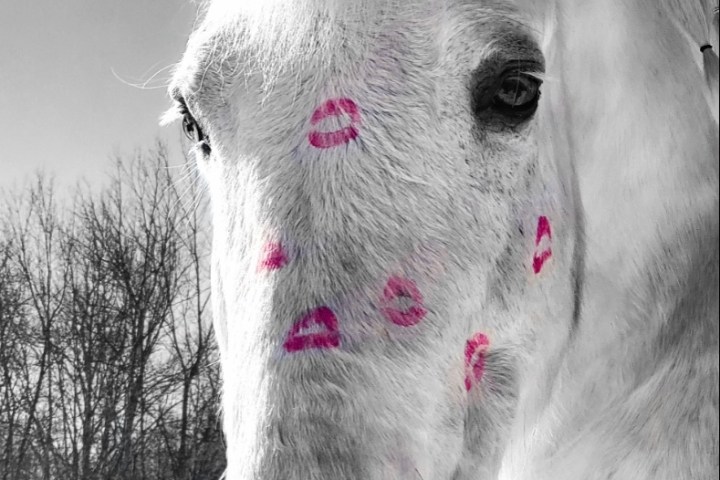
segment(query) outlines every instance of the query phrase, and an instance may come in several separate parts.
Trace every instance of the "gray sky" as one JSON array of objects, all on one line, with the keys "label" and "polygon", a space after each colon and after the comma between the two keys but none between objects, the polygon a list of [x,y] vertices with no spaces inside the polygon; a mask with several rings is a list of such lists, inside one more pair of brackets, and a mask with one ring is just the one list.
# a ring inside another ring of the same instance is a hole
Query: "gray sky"
[{"label": "gray sky", "polygon": [[196,15],[197,4],[189,0],[0,0],[0,189],[20,183],[35,171],[42,168],[56,175],[59,188],[71,185],[83,175],[91,182],[104,181],[111,168],[113,154],[132,153],[134,149],[150,147],[158,135],[171,143],[173,153],[179,157],[180,147],[178,126],[158,127],[158,117],[170,105],[164,90],[170,71],[166,69],[148,84],[152,89],[141,90],[125,83],[143,83],[159,70],[179,60]]}]

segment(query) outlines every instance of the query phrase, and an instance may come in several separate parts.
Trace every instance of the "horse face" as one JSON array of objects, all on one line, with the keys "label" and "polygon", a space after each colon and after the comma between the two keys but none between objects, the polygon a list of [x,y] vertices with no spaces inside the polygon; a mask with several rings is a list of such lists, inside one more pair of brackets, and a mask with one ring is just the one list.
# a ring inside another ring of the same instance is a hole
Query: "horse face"
[{"label": "horse face", "polygon": [[[510,9],[459,1],[373,2],[311,1],[228,10],[215,3],[191,41],[172,88],[185,117],[186,130],[195,138],[198,162],[209,186],[213,208],[213,302],[223,364],[225,429],[228,442],[228,479],[448,479],[497,470],[496,454],[519,393],[520,376],[530,371],[525,360],[544,337],[551,338],[544,350],[563,339],[572,296],[568,286],[569,224],[561,207],[563,190],[554,165],[539,162],[536,114],[544,59],[532,35]],[[545,300],[551,288],[564,292],[564,300],[552,306]],[[556,320],[537,323],[543,315]]]}]

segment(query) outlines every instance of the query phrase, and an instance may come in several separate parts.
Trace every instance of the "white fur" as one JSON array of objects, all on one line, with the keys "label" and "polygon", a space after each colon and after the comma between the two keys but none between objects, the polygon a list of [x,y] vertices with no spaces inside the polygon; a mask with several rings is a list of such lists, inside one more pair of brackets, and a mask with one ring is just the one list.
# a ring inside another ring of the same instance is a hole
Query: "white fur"
[{"label": "white fur", "polygon": [[[469,0],[271,1],[265,3],[213,1],[177,70],[172,91],[181,94],[210,139],[213,154],[197,158],[211,191],[214,224],[213,299],[223,365],[225,430],[228,442],[228,480],[424,479],[445,480],[707,479],[718,475],[718,135],[707,91],[718,90],[697,58],[697,15],[677,16],[679,2],[622,1],[486,2]],[[516,47],[521,37],[533,38],[546,57],[545,86],[536,118],[513,130],[473,118],[468,87],[472,74],[492,56]],[[315,150],[305,141],[312,112],[324,99],[347,96],[356,100],[362,111],[361,135],[357,141],[331,150]],[[332,306],[341,322],[342,348],[286,354],[280,347],[295,318],[320,304]],[[391,325],[380,314],[377,300],[390,273],[413,277],[425,297],[426,319],[412,330]],[[483,384],[469,393],[464,389],[464,341],[479,330],[492,340]],[[537,277],[530,267],[538,215],[551,218],[553,257]],[[288,267],[269,274],[256,271],[263,243],[269,239],[282,240],[290,255]]]}]

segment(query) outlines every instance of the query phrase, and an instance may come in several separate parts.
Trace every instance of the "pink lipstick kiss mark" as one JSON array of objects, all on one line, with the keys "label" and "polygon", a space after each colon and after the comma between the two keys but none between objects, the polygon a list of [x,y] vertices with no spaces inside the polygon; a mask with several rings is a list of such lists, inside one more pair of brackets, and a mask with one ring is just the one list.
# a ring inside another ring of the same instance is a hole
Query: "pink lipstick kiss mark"
[{"label": "pink lipstick kiss mark", "polygon": [[[325,306],[323,306],[312,310],[307,313],[296,322],[291,329],[283,345],[287,352],[296,352],[308,349],[327,349],[338,348],[340,345],[340,339],[337,319],[333,311]],[[307,332],[314,329],[312,333]]]},{"label": "pink lipstick kiss mark", "polygon": [[[412,280],[393,275],[389,279],[384,289],[383,298],[385,307],[382,308],[383,314],[394,324],[405,327],[413,326],[419,323],[428,311],[423,306],[423,297],[416,285]],[[388,306],[398,299],[408,299],[416,304],[408,308],[402,309]]]},{"label": "pink lipstick kiss mark", "polygon": [[490,342],[487,336],[481,333],[476,333],[473,337],[467,340],[465,350],[465,371],[466,369],[465,384],[466,390],[470,391],[474,384],[478,383],[481,379],[484,373],[485,367],[485,359]]},{"label": "pink lipstick kiss mark", "polygon": [[330,132],[322,132],[314,129],[309,132],[308,137],[309,143],[314,147],[323,149],[338,146],[349,142],[358,137],[359,133],[358,126],[360,122],[360,112],[358,107],[354,101],[347,98],[340,98],[328,100],[314,111],[311,118],[311,125],[315,126],[323,120],[329,117],[347,115],[350,119],[350,125],[339,130]]},{"label": "pink lipstick kiss mark", "polygon": [[277,242],[267,242],[263,248],[263,255],[259,267],[260,270],[266,270],[270,271],[275,270],[279,270],[287,264],[287,257],[281,243]]},{"label": "pink lipstick kiss mark", "polygon": [[[551,227],[548,218],[545,216],[539,216],[535,244],[537,248],[544,237],[547,237],[549,242],[552,238]],[[548,245],[545,249],[539,252],[536,250],[533,256],[533,270],[535,274],[540,273],[546,261],[552,257],[552,249]]]}]

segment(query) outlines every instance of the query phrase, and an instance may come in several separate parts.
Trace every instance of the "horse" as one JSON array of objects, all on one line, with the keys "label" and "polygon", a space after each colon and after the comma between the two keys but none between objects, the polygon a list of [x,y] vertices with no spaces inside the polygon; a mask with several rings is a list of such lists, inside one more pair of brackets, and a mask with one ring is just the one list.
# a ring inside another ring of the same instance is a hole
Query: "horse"
[{"label": "horse", "polygon": [[212,302],[223,375],[222,411],[227,445],[227,480],[595,480],[706,479],[718,476],[718,244],[717,7],[706,1],[651,0],[267,0],[263,2],[216,0],[208,2],[168,88],[175,104],[162,121],[181,120],[212,202]]}]

